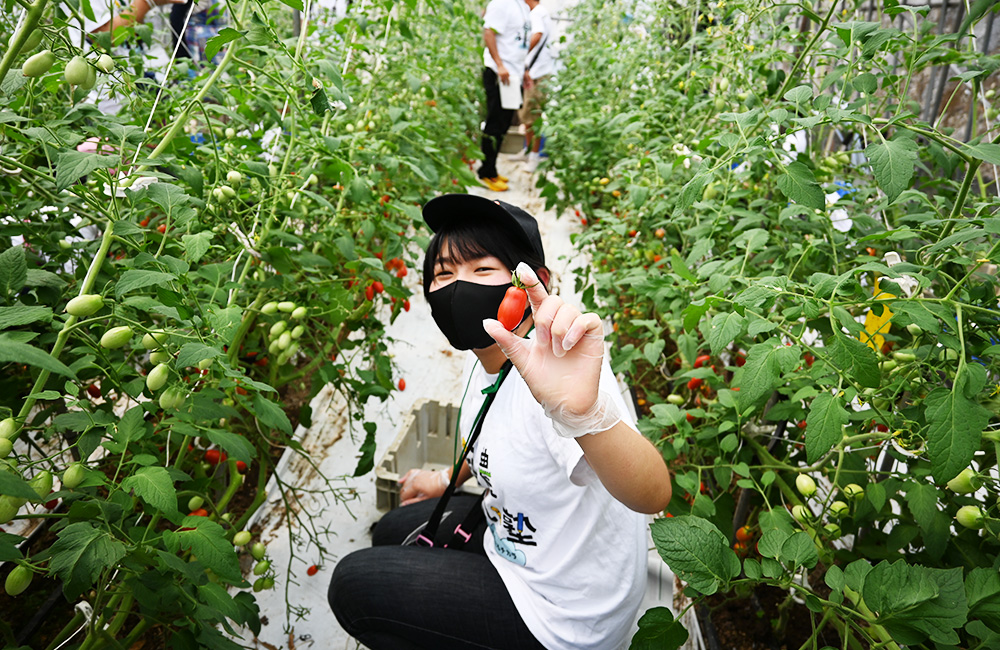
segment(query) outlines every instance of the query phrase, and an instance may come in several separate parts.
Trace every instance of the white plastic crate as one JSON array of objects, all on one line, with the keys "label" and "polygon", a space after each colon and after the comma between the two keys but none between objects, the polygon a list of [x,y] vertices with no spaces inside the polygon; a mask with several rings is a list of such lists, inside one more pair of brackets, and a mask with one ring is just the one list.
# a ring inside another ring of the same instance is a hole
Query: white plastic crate
[{"label": "white plastic crate", "polygon": [[[433,469],[445,469],[451,466],[456,452],[455,435],[459,409],[457,405],[443,404],[433,400],[419,399],[403,423],[399,433],[375,468],[376,484],[376,508],[381,511],[391,510],[399,506],[399,491],[398,478],[411,468]],[[460,489],[471,491],[477,486],[471,478],[467,486]]]}]

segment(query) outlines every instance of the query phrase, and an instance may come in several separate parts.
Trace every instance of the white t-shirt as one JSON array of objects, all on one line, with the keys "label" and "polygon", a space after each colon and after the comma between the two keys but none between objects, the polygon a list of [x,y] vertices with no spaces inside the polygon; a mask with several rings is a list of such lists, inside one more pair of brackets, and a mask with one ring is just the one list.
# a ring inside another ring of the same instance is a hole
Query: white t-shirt
[{"label": "white t-shirt", "polygon": [[553,23],[549,11],[539,4],[530,12],[531,24],[531,36],[537,33],[542,33],[537,47],[529,51],[526,57],[526,65],[535,55],[538,47],[542,47],[528,73],[532,79],[537,79],[555,72],[555,60],[553,56],[551,47],[554,36]]},{"label": "white t-shirt", "polygon": [[[484,28],[493,30],[496,34],[497,52],[513,79],[520,80],[523,74],[531,27],[530,11],[524,0],[490,0],[484,15]],[[484,65],[498,73],[498,68],[488,48],[484,48]]]},{"label": "white t-shirt", "polygon": [[[483,541],[488,556],[496,568],[525,623],[537,640],[551,650],[605,650],[623,645],[629,635],[646,586],[647,558],[646,517],[627,508],[607,491],[586,460],[577,441],[559,437],[517,371],[511,370],[489,410],[479,437],[467,460],[480,485],[488,489],[483,502],[488,528]],[[494,383],[497,375],[487,375],[471,354],[464,376],[471,379],[462,407],[460,425],[463,441],[469,434],[485,397],[480,391]],[[629,424],[633,426],[609,365],[605,360],[601,378],[602,389],[612,394]]]}]

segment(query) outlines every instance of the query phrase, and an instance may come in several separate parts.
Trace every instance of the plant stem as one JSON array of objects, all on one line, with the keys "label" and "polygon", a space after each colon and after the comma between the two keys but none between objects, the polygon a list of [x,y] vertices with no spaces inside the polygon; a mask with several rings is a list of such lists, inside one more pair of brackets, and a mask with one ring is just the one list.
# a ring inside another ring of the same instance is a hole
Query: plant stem
[{"label": "plant stem", "polygon": [[[113,223],[109,222],[106,227],[98,250],[91,262],[86,275],[80,286],[79,296],[90,293],[96,281],[97,276],[106,257],[113,239]],[[20,435],[29,414],[37,401],[36,395],[42,391],[51,374],[50,370],[42,369],[31,390],[16,418],[19,427],[11,439],[15,439]],[[74,324],[78,321],[77,317],[71,315],[66,320],[49,354],[55,359],[58,359],[68,339]]]},{"label": "plant stem", "polygon": [[7,72],[12,68],[14,60],[20,55],[21,49],[37,26],[49,0],[37,0],[29,6],[24,20],[14,39],[9,43],[8,48],[0,62],[0,80],[5,79]]}]

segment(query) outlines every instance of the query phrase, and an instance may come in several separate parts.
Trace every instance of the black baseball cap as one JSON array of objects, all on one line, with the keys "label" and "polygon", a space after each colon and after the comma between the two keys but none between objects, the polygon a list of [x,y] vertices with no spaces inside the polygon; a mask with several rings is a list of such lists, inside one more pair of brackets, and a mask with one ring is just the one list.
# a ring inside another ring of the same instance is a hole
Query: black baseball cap
[{"label": "black baseball cap", "polygon": [[451,224],[471,219],[490,220],[521,238],[538,256],[544,264],[544,252],[536,218],[520,208],[505,202],[471,194],[446,194],[434,198],[425,204],[422,213],[425,221],[432,231],[436,232]]}]

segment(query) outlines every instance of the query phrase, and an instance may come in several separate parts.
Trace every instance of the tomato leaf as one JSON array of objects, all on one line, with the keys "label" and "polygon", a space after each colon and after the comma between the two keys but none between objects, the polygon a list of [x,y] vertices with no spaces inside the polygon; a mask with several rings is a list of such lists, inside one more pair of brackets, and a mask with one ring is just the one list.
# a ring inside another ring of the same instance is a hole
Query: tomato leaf
[{"label": "tomato leaf", "polygon": [[740,389],[738,400],[742,409],[746,409],[764,395],[769,393],[779,384],[782,373],[790,371],[798,363],[799,350],[797,346],[784,346],[776,337],[765,342],[753,346],[749,349],[744,367],[738,370],[732,384]]},{"label": "tomato leaf", "polygon": [[12,472],[0,470],[0,494],[33,502],[40,502],[41,500],[27,481],[23,480],[20,476]]},{"label": "tomato leaf", "polygon": [[364,427],[366,431],[366,436],[359,450],[361,454],[353,476],[358,477],[366,474],[374,468],[374,456],[376,448],[375,434],[376,426],[373,422],[365,422]]},{"label": "tomato leaf", "polygon": [[966,624],[968,610],[962,568],[938,569],[909,565],[902,559],[893,563],[884,561],[875,566],[865,579],[863,594],[864,601],[871,610],[878,613],[878,623],[886,628],[898,643],[909,645],[921,644],[929,639],[938,644],[957,646],[959,638],[955,630]]},{"label": "tomato leaf", "polygon": [[181,550],[191,550],[205,566],[211,569],[219,578],[235,584],[242,582],[238,559],[232,545],[226,538],[224,529],[217,523],[205,517],[186,516],[181,523],[183,528],[177,531],[164,531],[163,539],[167,549],[175,553]]},{"label": "tomato leaf", "polygon": [[786,169],[786,173],[777,178],[777,184],[782,193],[791,200],[806,207],[822,211],[825,205],[825,197],[823,192],[816,180],[812,171],[803,163],[797,161],[789,164]]},{"label": "tomato leaf", "polygon": [[967,599],[970,610],[969,619],[979,619],[995,628],[1000,628],[1000,574],[988,568],[982,567],[977,567],[972,569],[966,577],[965,584]]},{"label": "tomato leaf", "polygon": [[964,367],[956,377],[952,389],[940,387],[930,392],[925,399],[925,417],[928,423],[927,436],[927,449],[933,475],[938,483],[942,484],[954,478],[960,471],[968,466],[980,444],[981,434],[991,416],[990,411],[967,397],[963,391],[971,376]]},{"label": "tomato leaf", "polygon": [[176,275],[170,273],[148,270],[130,269],[123,272],[115,287],[116,297],[120,297],[124,294],[130,291],[156,285],[162,285],[177,279]]},{"label": "tomato leaf", "polygon": [[917,160],[917,146],[915,140],[907,134],[905,130],[899,129],[893,139],[870,144],[864,152],[869,159],[877,184],[886,193],[890,204],[905,190],[909,187]]},{"label": "tomato leaf", "polygon": [[77,522],[69,525],[58,533],[58,538],[50,549],[51,555],[49,566],[50,572],[62,579],[64,595],[72,602],[87,589],[91,587],[103,570],[115,566],[126,554],[126,546],[107,531],[98,529],[86,522]]},{"label": "tomato leaf", "polygon": [[863,386],[877,388],[880,384],[880,375],[877,357],[872,349],[865,344],[857,340],[837,333],[830,347],[830,355],[834,366],[843,369],[849,377]]},{"label": "tomato leaf", "polygon": [[242,461],[249,464],[255,455],[255,449],[252,443],[242,436],[222,429],[200,429],[198,434],[205,437],[213,444],[220,446],[233,460]]},{"label": "tomato leaf", "polygon": [[841,403],[840,399],[827,391],[816,396],[811,405],[806,420],[805,442],[808,463],[813,463],[821,457],[843,438],[843,430],[849,419],[848,413]]},{"label": "tomato leaf", "polygon": [[0,307],[0,329],[5,329],[13,327],[17,327],[40,321],[47,322],[51,320],[53,313],[50,307],[16,305],[8,307]]},{"label": "tomato leaf", "polygon": [[0,253],[0,295],[4,296],[19,291],[25,284],[27,280],[27,267],[24,246],[13,246]]},{"label": "tomato leaf", "polygon": [[81,152],[74,150],[61,152],[56,158],[56,193],[61,192],[77,182],[80,178],[89,174],[98,169],[105,169],[120,166],[120,156]]},{"label": "tomato leaf", "polygon": [[172,521],[178,518],[176,490],[168,472],[165,468],[157,466],[140,468],[132,475],[124,479],[121,484],[122,489],[135,495],[150,505],[164,513]]},{"label": "tomato leaf", "polygon": [[254,414],[259,422],[269,428],[277,429],[289,435],[292,433],[291,423],[279,404],[265,398],[259,394],[255,394],[253,399],[254,409]]},{"label": "tomato leaf", "polygon": [[938,503],[939,489],[928,483],[909,483],[906,487],[906,503],[923,535],[926,551],[933,559],[940,559],[946,548],[950,537],[948,516],[938,509]]},{"label": "tomato leaf", "polygon": [[197,342],[191,342],[183,345],[178,353],[175,364],[175,368],[182,369],[193,366],[206,359],[225,356],[222,351],[214,347]]},{"label": "tomato leaf", "polygon": [[[218,34],[208,39],[205,45],[205,56],[206,60],[211,61],[223,46],[242,37],[244,33],[230,27],[227,27],[220,30]],[[299,9],[301,12],[301,5]]]},{"label": "tomato leaf", "polygon": [[687,641],[689,634],[679,621],[675,620],[670,610],[665,607],[655,607],[646,611],[638,621],[638,630],[631,639],[630,650],[675,650],[683,645]]},{"label": "tomato leaf", "polygon": [[708,335],[708,340],[711,352],[713,355],[717,354],[736,339],[742,332],[747,319],[735,312],[717,314],[712,318]]},{"label": "tomato leaf", "polygon": [[51,372],[75,379],[75,373],[63,363],[48,353],[29,344],[15,340],[10,333],[0,334],[0,363],[7,362],[13,362],[35,366]]},{"label": "tomato leaf", "polygon": [[727,539],[715,525],[704,519],[688,516],[656,519],[651,525],[652,538],[659,554],[679,578],[687,582],[690,587],[706,595],[714,594],[722,588],[726,588],[729,582],[740,574],[741,566],[739,559],[730,547]]}]

